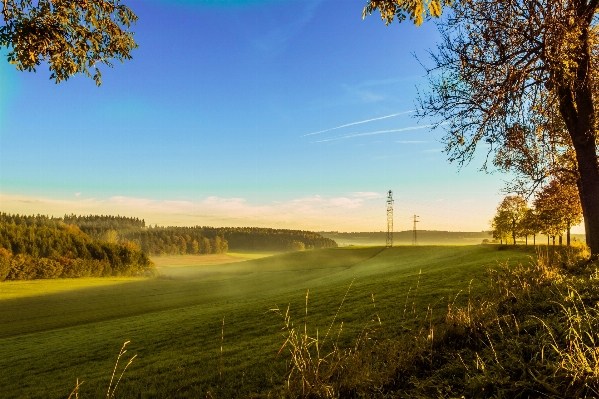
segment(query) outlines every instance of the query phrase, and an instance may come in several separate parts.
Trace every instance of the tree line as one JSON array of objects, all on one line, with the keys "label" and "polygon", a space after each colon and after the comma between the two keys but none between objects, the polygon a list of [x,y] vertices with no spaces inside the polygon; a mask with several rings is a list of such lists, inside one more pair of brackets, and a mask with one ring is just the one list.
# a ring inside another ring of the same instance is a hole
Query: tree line
[{"label": "tree line", "polygon": [[557,236],[562,245],[562,235],[566,233],[566,243],[570,246],[570,231],[572,226],[576,226],[582,222],[582,210],[575,179],[571,175],[563,174],[550,179],[549,183],[536,192],[531,208],[523,197],[515,195],[505,197],[498,207],[491,224],[493,231],[493,238],[502,242],[507,242],[510,237],[515,245],[517,238],[525,238],[527,244],[529,235],[533,237],[533,244],[536,244],[536,235],[540,233],[552,238],[554,244]]},{"label": "tree line", "polygon": [[154,265],[145,253],[132,242],[106,242],[93,239],[74,225],[65,223],[59,218],[50,218],[46,216],[23,216],[0,213],[0,280],[23,280],[39,278],[122,276],[149,276],[155,273]]},{"label": "tree line", "polygon": [[230,248],[237,251],[250,250],[279,251],[288,251],[330,248],[335,248],[339,245],[333,240],[325,237],[318,233],[309,231],[252,227],[238,227],[234,228],[230,227],[223,228],[201,227],[203,233],[208,235],[221,234],[228,240]]},{"label": "tree line", "polygon": [[132,217],[105,215],[92,215],[80,216],[72,214],[63,216],[62,220],[66,223],[74,225],[78,227],[92,238],[105,242],[118,243],[130,242],[136,245],[145,253],[149,255],[211,254],[227,253],[229,244],[222,234],[212,234],[208,236],[202,233],[200,228],[146,226],[145,220]]},{"label": "tree line", "polygon": [[182,227],[171,226],[167,227],[155,226],[146,226],[145,220],[131,217],[92,215],[86,216],[66,215],[62,220],[66,223],[75,225],[93,238],[110,242],[130,241],[136,244],[146,253],[150,255],[209,254],[225,253],[229,250],[240,251],[291,251],[337,247],[337,243],[333,240],[311,231],[250,227],[229,227],[219,228],[204,226]]},{"label": "tree line", "polygon": [[[72,214],[59,218],[40,215],[33,216],[1,214],[0,223],[34,226],[40,229],[45,228],[54,229],[58,226],[74,226],[93,241],[108,244],[132,245],[148,255],[213,254],[225,253],[229,250],[242,251],[291,251],[337,247],[337,242],[314,232],[299,230],[277,229],[250,227],[233,227],[217,228],[204,226],[184,227],[175,227],[147,226],[145,220],[132,217],[104,215],[91,215],[81,216]],[[49,251],[58,243],[48,240],[29,247],[30,254],[36,257],[41,250],[42,256],[48,256]],[[16,243],[17,248],[22,244]]]}]

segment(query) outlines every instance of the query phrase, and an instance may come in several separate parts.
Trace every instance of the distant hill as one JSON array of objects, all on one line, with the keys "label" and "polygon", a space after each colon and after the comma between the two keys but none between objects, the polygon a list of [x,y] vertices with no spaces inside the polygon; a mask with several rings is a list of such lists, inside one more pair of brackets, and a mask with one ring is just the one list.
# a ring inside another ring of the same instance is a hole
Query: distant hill
[{"label": "distant hill", "polygon": [[[417,233],[417,243],[423,245],[450,245],[481,244],[483,239],[492,239],[491,233],[487,231],[477,232],[458,232],[427,230],[419,230]],[[386,245],[386,232],[351,232],[347,233],[339,232],[319,232],[323,236],[335,240],[339,246],[358,245]],[[407,245],[412,244],[413,231],[407,231],[393,232],[394,244],[401,245]]]},{"label": "distant hill", "polygon": [[[492,236],[490,231],[473,232],[460,232],[427,230],[417,230],[417,243],[421,245],[472,245],[481,244],[484,239],[492,240]],[[322,236],[336,241],[339,246],[382,245],[386,245],[386,232],[334,232],[319,232]],[[394,232],[393,239],[395,245],[411,245],[413,233],[410,229],[406,231]],[[539,234],[536,238],[536,244],[546,244],[547,237]],[[572,240],[584,241],[584,234],[572,234]],[[532,244],[532,237],[528,237],[528,243]],[[524,239],[519,239],[518,242],[524,243]]]}]

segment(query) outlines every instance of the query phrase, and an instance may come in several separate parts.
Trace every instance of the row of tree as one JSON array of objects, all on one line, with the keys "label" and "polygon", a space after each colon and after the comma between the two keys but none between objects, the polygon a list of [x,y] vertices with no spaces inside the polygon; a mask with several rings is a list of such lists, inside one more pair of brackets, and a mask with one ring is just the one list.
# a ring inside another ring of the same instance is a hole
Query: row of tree
[{"label": "row of tree", "polygon": [[555,245],[555,238],[559,237],[560,245],[563,232],[567,234],[567,245],[570,245],[570,228],[582,223],[582,211],[575,180],[569,175],[563,174],[551,179],[548,184],[541,188],[534,197],[533,206],[529,207],[528,202],[520,196],[508,196],[501,202],[491,223],[493,231],[493,238],[502,242],[509,237],[516,243],[516,239],[521,237],[525,238],[527,244],[527,237],[532,235],[534,244],[536,241],[536,235],[540,233],[552,238]]}]

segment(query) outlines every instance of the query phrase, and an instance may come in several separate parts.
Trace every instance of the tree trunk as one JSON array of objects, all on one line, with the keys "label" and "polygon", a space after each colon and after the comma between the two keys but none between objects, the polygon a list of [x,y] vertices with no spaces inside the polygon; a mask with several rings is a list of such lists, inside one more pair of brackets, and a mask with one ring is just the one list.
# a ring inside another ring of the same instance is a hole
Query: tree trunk
[{"label": "tree trunk", "polygon": [[533,246],[536,246],[536,234],[533,234]]},{"label": "tree trunk", "polygon": [[564,235],[560,234],[559,239],[559,246],[562,246],[562,240],[563,236]]},{"label": "tree trunk", "polygon": [[555,236],[552,236],[552,245],[555,246]]},{"label": "tree trunk", "polygon": [[551,245],[550,244],[550,237],[548,234],[547,239],[548,241],[547,246]]},{"label": "tree trunk", "polygon": [[528,237],[526,234],[525,239],[525,246],[527,246],[527,237]]},{"label": "tree trunk", "polygon": [[570,224],[568,221],[567,230],[567,246],[570,246],[571,240],[571,236],[570,232],[571,226],[570,228]]},{"label": "tree trunk", "polygon": [[585,225],[586,240],[591,252],[591,258],[599,258],[599,167],[597,162],[595,122],[596,118],[591,83],[591,74],[594,70],[591,60],[589,29],[594,13],[583,15],[579,13],[579,22],[582,27],[579,38],[581,46],[577,61],[576,76],[573,86],[560,85],[557,89],[561,113],[572,141],[575,152],[580,177],[578,187]]},{"label": "tree trunk", "polygon": [[[591,257],[596,258],[599,254],[599,208],[598,204],[599,194],[599,170],[597,166],[597,158],[593,137],[592,145],[585,144],[584,146],[579,143],[574,145],[576,149],[577,161],[579,166],[580,178],[580,187],[579,191],[585,225],[585,229],[587,244],[591,251]],[[580,145],[581,149],[577,149]]]}]

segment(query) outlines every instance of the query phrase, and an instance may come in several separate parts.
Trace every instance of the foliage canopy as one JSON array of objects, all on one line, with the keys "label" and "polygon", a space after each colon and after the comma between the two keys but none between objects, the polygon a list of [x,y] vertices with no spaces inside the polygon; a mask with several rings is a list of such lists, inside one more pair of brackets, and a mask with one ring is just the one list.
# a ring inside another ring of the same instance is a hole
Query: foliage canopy
[{"label": "foliage canopy", "polygon": [[543,231],[547,234],[553,236],[561,235],[566,230],[568,234],[568,245],[569,243],[570,228],[582,222],[582,211],[576,185],[574,179],[569,179],[565,178],[554,178],[542,190],[538,192],[535,198],[534,204],[538,214],[538,218]]},{"label": "foliage canopy", "polygon": [[377,10],[380,12],[382,20],[388,25],[396,18],[400,22],[408,18],[413,21],[416,25],[421,25],[424,20],[428,17],[440,17],[442,13],[442,7],[452,5],[453,0],[369,0],[363,11],[363,18]]},{"label": "foliage canopy", "polygon": [[57,83],[68,79],[77,73],[81,73],[94,79],[97,85],[101,85],[101,75],[98,65],[103,64],[113,67],[111,60],[115,59],[122,62],[131,58],[130,51],[138,47],[133,38],[133,33],[128,30],[138,17],[125,5],[118,0],[3,0],[2,12],[3,24],[0,28],[0,47],[8,47],[8,61],[21,71],[34,71],[43,62],[47,62],[51,73],[50,77]]},{"label": "foliage canopy", "polygon": [[493,233],[494,238],[502,239],[508,235],[512,237],[514,246],[516,243],[516,238],[521,236],[520,227],[521,222],[524,218],[528,209],[527,203],[522,197],[516,196],[506,196],[497,208],[497,212],[492,221]]}]

